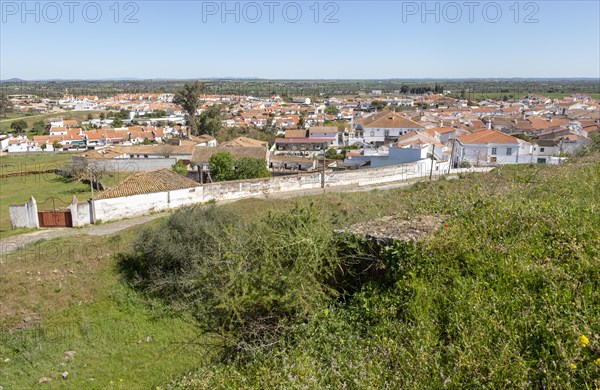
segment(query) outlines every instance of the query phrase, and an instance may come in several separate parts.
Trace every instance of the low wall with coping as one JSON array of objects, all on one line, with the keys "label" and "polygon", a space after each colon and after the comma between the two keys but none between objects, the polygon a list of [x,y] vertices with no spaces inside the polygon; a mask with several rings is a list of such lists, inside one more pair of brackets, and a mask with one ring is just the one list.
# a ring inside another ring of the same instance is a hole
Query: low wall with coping
[{"label": "low wall with coping", "polygon": [[[74,199],[70,207],[74,227],[82,226],[99,221],[107,222],[146,214],[174,209],[184,206],[203,203],[210,201],[234,200],[255,197],[267,197],[268,195],[321,188],[323,172],[314,172],[305,174],[239,181],[230,181],[206,184],[193,188],[136,195],[123,197],[102,199],[79,203]],[[344,171],[325,171],[324,187],[351,186],[356,187],[415,179],[448,174],[448,162],[432,162],[428,160],[422,160],[415,163],[379,168]],[[31,212],[23,205],[11,207],[11,220],[15,228],[27,224],[31,225]],[[455,169],[450,173],[473,172],[487,172],[491,168],[469,169]]]},{"label": "low wall with coping", "polygon": [[24,204],[17,205],[13,205],[9,206],[9,214],[11,222],[12,229],[23,228],[39,228],[39,225],[37,209],[37,204],[36,200],[32,196],[28,202]]}]

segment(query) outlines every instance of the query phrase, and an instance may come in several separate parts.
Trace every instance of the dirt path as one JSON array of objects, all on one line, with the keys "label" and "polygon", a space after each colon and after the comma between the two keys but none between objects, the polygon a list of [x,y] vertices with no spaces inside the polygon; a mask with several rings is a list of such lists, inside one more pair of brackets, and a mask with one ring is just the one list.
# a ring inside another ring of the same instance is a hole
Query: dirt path
[{"label": "dirt path", "polygon": [[[169,215],[171,211],[143,216],[99,225],[93,225],[82,228],[58,228],[38,230],[30,233],[8,237],[4,239],[0,239],[0,261],[3,256],[40,240],[48,240],[61,237],[65,237],[85,234],[98,236],[109,235],[134,226],[146,223],[159,218]],[[411,185],[416,182],[426,180],[423,177],[419,179],[368,186],[348,186],[330,187],[323,189],[313,189],[294,192],[288,192],[268,195],[268,198],[280,199],[311,195],[317,195],[325,193],[352,192],[359,192],[370,191],[374,189],[382,190],[398,188]],[[244,199],[220,201],[219,204],[241,201]],[[444,176],[449,179],[457,178],[455,175]]]},{"label": "dirt path", "polygon": [[120,221],[99,225],[93,225],[81,228],[58,228],[37,230],[33,232],[9,237],[0,240],[0,256],[3,256],[31,244],[41,240],[48,240],[61,237],[65,237],[85,234],[98,236],[109,235],[134,226],[146,223],[165,216],[169,213],[158,213],[156,214],[148,215]]}]

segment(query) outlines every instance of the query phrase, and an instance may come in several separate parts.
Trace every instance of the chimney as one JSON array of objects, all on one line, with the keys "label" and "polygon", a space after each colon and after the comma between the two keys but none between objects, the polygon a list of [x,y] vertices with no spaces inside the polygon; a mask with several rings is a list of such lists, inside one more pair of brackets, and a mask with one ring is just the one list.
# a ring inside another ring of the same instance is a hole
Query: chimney
[{"label": "chimney", "polygon": [[492,124],[491,119],[490,119],[487,124],[487,129],[490,130],[491,130],[492,126]]}]

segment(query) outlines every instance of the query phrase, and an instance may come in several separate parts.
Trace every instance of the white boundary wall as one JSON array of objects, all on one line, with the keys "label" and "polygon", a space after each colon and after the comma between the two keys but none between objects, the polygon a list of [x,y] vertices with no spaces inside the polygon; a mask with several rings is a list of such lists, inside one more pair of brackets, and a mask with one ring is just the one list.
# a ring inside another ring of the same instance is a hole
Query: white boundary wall
[{"label": "white boundary wall", "polygon": [[[322,172],[314,172],[305,174],[239,181],[218,182],[187,189],[96,200],[92,204],[88,202],[80,203],[73,202],[70,207],[74,227],[81,226],[100,221],[105,222],[173,209],[188,205],[204,203],[210,201],[234,200],[255,197],[267,197],[268,195],[321,188]],[[430,174],[436,177],[448,174],[448,162],[435,162],[432,169],[431,160],[422,160],[415,163],[380,168],[333,172],[329,171],[325,172],[325,187],[349,186],[359,187],[422,178],[428,178]],[[451,174],[466,172],[487,172],[492,168],[470,168],[466,169],[452,169]],[[15,215],[15,220],[23,220],[19,212],[19,216]]]}]

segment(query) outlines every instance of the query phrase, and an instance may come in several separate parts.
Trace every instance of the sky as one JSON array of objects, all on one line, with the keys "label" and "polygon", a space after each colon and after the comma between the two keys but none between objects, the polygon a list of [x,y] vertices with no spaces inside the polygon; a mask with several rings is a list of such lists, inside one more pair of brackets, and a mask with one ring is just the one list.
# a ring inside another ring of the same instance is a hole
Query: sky
[{"label": "sky", "polygon": [[232,2],[210,1],[85,1],[27,2],[2,0],[0,6],[0,79],[20,78],[25,80],[48,79],[165,78],[254,77],[272,79],[501,78],[563,78],[600,77],[600,1],[442,1],[436,2],[406,1],[248,1]]}]

